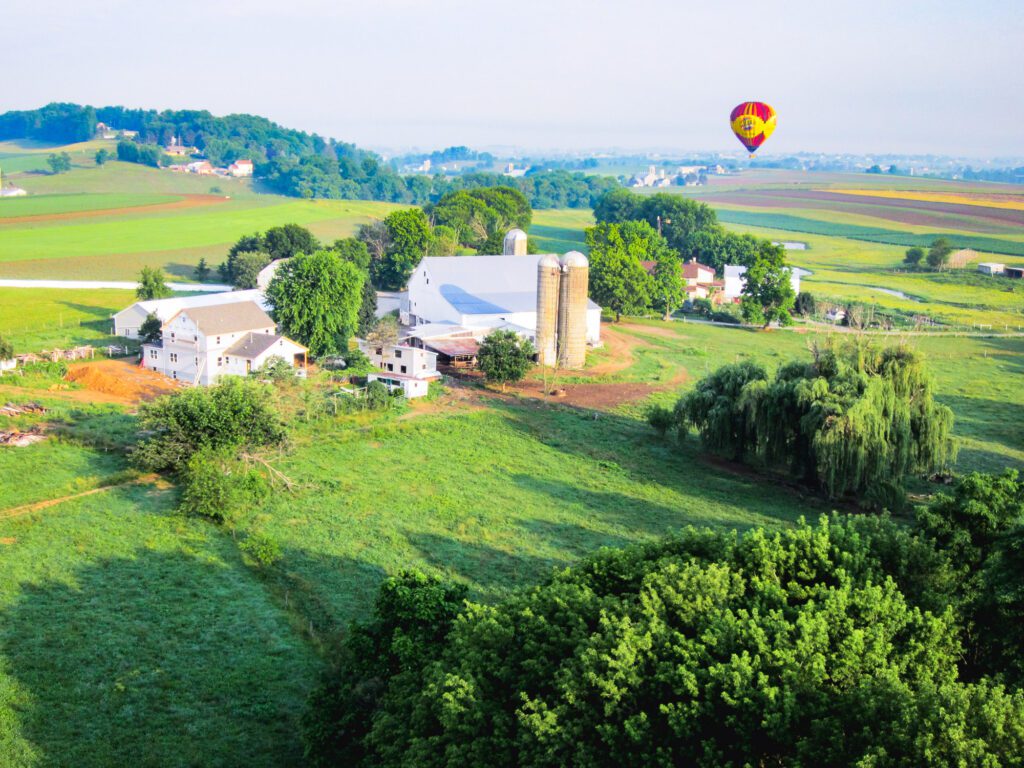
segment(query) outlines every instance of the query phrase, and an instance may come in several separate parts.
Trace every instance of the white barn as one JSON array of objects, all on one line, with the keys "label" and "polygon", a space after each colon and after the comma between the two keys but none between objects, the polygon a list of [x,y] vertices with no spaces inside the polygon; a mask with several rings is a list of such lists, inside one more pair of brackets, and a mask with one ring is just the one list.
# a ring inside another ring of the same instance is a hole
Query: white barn
[{"label": "white barn", "polygon": [[129,338],[138,338],[139,327],[150,313],[154,314],[160,319],[161,323],[165,323],[181,310],[200,307],[216,306],[244,302],[255,302],[263,309],[268,308],[262,290],[249,290],[218,293],[210,293],[187,297],[177,297],[136,302],[127,308],[113,315],[112,320],[112,334]]},{"label": "white barn", "polygon": [[[537,288],[539,255],[523,256],[502,256],[424,257],[409,280],[407,292],[401,303],[400,320],[405,326],[416,326],[429,323],[451,324],[472,329],[486,329],[517,326],[535,342],[537,322]],[[594,345],[600,341],[601,307],[588,299],[586,331],[588,344]]]}]

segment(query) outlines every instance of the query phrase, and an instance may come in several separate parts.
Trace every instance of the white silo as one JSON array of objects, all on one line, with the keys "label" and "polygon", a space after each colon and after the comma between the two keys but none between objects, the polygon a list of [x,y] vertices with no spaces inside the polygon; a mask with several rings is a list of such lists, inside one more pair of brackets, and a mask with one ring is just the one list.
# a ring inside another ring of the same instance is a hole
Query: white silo
[{"label": "white silo", "polygon": [[536,344],[538,352],[538,363],[543,366],[554,366],[557,361],[557,336],[560,284],[562,271],[558,257],[552,254],[548,254],[541,257],[538,262],[537,285],[537,315]]},{"label": "white silo", "polygon": [[586,256],[577,251],[570,251],[561,258],[562,272],[559,296],[558,327],[558,355],[560,366],[567,368],[581,368],[585,365],[589,264]]},{"label": "white silo", "polygon": [[505,236],[503,242],[503,255],[508,255],[523,256],[527,255],[527,235],[523,230],[516,228],[512,228]]}]

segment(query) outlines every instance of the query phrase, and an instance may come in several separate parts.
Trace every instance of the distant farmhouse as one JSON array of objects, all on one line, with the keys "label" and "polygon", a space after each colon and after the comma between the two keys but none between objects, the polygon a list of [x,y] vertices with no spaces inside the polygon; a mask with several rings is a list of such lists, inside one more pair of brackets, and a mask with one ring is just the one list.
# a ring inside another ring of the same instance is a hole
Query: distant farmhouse
[{"label": "distant farmhouse", "polygon": [[307,348],[277,333],[274,321],[254,300],[221,304],[183,308],[163,324],[161,341],[142,344],[142,366],[178,380],[197,385],[212,385],[225,375],[245,376],[275,358],[280,358],[293,367],[304,370],[307,363]]},{"label": "distant farmhouse", "polygon": [[437,353],[405,344],[398,344],[377,346],[361,340],[359,347],[380,371],[367,375],[367,382],[379,381],[391,391],[400,391],[408,398],[422,397],[428,393],[429,382],[440,378],[436,366],[438,357]]},{"label": "distant farmhouse", "polygon": [[[709,172],[709,168],[703,165],[687,166],[680,166],[671,174],[664,170],[658,170],[655,165],[650,165],[646,173],[635,175],[628,180],[628,186],[635,188],[655,188],[672,186],[674,184],[680,186],[697,186],[706,183],[706,177]],[[711,172],[717,173],[721,166],[715,166]]]}]

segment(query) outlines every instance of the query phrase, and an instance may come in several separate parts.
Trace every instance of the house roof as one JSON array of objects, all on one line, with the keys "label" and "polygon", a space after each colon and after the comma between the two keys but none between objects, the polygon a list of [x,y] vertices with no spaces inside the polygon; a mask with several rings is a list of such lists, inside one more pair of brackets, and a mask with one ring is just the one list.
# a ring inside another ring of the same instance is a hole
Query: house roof
[{"label": "house roof", "polygon": [[[267,306],[265,298],[261,291],[254,289],[250,290],[216,293],[206,293],[196,296],[140,301],[136,302],[121,312],[127,312],[135,308],[139,308],[146,314],[154,314],[164,323],[182,310],[190,308],[219,305],[249,301],[257,302],[262,308]],[[115,318],[122,314],[117,312]]]},{"label": "house roof", "polygon": [[699,272],[702,271],[711,272],[712,276],[716,274],[713,268],[695,261],[688,261],[683,264],[683,274],[686,279],[695,279],[699,277]]},{"label": "house roof", "polygon": [[249,301],[222,305],[194,307],[182,310],[179,314],[184,313],[194,322],[202,333],[209,335],[229,333],[275,327],[275,323],[270,317],[256,302]]},{"label": "house roof", "polygon": [[[441,295],[457,312],[467,315],[489,315],[536,311],[537,295],[537,265],[541,255],[519,256],[494,256],[426,257],[421,261],[420,268],[425,269]],[[598,306],[591,301],[587,306],[592,309]]]},{"label": "house roof", "polygon": [[286,341],[305,350],[306,348],[279,334],[256,333],[250,332],[226,350],[224,354],[240,357],[246,359],[254,359],[268,350],[280,341]]}]

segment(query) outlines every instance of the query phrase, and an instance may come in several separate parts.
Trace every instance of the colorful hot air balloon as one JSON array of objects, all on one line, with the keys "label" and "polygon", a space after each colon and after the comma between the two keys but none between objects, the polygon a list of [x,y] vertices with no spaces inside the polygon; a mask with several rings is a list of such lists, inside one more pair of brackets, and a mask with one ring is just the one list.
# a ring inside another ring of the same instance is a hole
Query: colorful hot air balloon
[{"label": "colorful hot air balloon", "polygon": [[733,109],[730,116],[730,123],[732,130],[741,143],[745,146],[752,156],[755,152],[773,132],[776,126],[776,111],[770,106],[762,102],[751,102],[742,103]]}]

